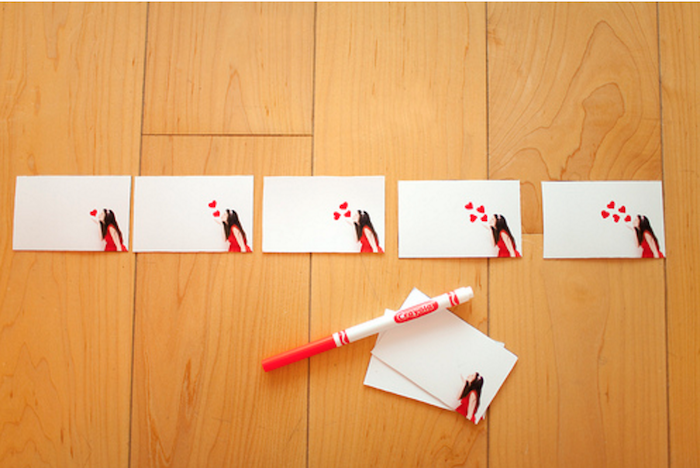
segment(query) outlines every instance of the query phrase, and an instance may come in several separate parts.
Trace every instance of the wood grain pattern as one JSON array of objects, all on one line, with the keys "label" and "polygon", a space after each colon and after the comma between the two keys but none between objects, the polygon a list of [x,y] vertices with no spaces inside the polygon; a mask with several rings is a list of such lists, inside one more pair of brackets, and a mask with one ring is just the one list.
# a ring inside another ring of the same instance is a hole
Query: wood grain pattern
[{"label": "wood grain pattern", "polygon": [[55,253],[12,252],[12,219],[15,179],[16,175],[49,174],[130,174],[138,162],[146,16],[145,5],[40,5],[3,4],[0,8],[0,183],[0,420],[0,463],[4,466],[126,466],[128,458],[134,254]]},{"label": "wood grain pattern", "polygon": [[666,235],[669,243],[667,264],[667,291],[669,382],[670,457],[672,466],[700,466],[700,404],[697,397],[700,387],[700,357],[697,351],[700,347],[700,323],[698,319],[700,300],[697,271],[700,264],[700,247],[698,214],[700,210],[700,176],[698,130],[700,126],[700,111],[697,106],[700,101],[700,51],[697,46],[700,33],[700,9],[697,4],[660,5],[661,70],[662,82],[665,199],[666,215]]},{"label": "wood grain pattern", "polygon": [[[104,467],[193,466],[469,466],[473,467],[552,466],[700,466],[700,372],[697,271],[700,267],[698,164],[700,7],[695,4],[115,4],[6,4],[0,6],[0,466]],[[131,175],[144,174],[255,174],[255,252],[247,255],[39,253],[11,251],[15,176],[36,174]],[[490,408],[486,422],[475,427],[454,414],[362,386],[374,338],[265,375],[260,359],[397,307],[414,285],[432,295],[461,284],[474,286],[476,298],[455,312],[519,354],[519,362]],[[521,179],[524,231],[522,260],[398,260],[396,183],[398,179]],[[543,261],[540,180],[652,179],[665,182],[667,260]],[[307,175],[386,175],[385,255],[261,254],[262,176]]]},{"label": "wood grain pattern", "polygon": [[490,331],[493,338],[506,343],[521,358],[498,396],[498,404],[491,407],[490,466],[667,466],[667,389],[666,385],[664,263],[659,261],[542,260],[542,235],[526,235],[523,240],[526,256],[522,262],[490,262]]},{"label": "wood grain pattern", "polygon": [[144,133],[192,134],[310,134],[313,73],[313,36],[314,8],[312,4],[214,4],[156,4],[150,6]]},{"label": "wood grain pattern", "polygon": [[486,142],[485,62],[483,5],[382,5],[360,6],[337,4],[319,6],[317,16],[317,44],[315,131],[315,175],[341,171],[340,175],[386,174],[393,181],[397,176],[426,178],[445,177],[453,179],[486,176],[485,146]]},{"label": "wood grain pattern", "polygon": [[[437,179],[480,178],[486,177],[485,128],[485,34],[483,5],[386,5],[317,5],[317,42],[314,175],[386,175],[386,255],[340,255],[318,254],[312,255],[311,339],[380,315],[385,308],[397,308],[415,285],[433,296],[460,285],[472,285],[477,293],[472,304],[459,307],[456,312],[473,324],[486,327],[486,261],[434,260],[397,260],[396,183],[398,179]],[[310,374],[309,466],[483,466],[486,462],[486,424],[471,426],[455,413],[450,413],[362,386],[374,338],[311,359]]]},{"label": "wood grain pattern", "polygon": [[140,138],[143,77],[143,51],[145,36],[145,6],[89,5],[20,5],[3,4],[2,9],[2,27],[1,60],[3,87],[0,110],[3,124],[1,143],[5,175],[14,170],[12,175],[59,174],[81,175],[104,174],[131,175],[137,166]]},{"label": "wood grain pattern", "polygon": [[306,466],[307,367],[289,367],[268,375],[263,373],[260,363],[263,358],[298,344],[298,337],[306,335],[308,328],[309,255],[263,255],[260,250],[262,178],[267,175],[309,175],[311,166],[311,139],[301,138],[145,137],[144,141],[142,175],[211,175],[238,174],[255,176],[254,252],[250,254],[140,254],[137,264],[132,459],[132,466]]},{"label": "wood grain pattern", "polygon": [[491,179],[520,179],[523,211],[523,232],[542,233],[540,182],[544,180],[661,180],[661,164],[656,13],[654,4],[538,4],[520,5],[490,4],[488,21],[489,89],[489,158]]},{"label": "wood grain pattern", "polygon": [[[665,279],[663,262],[597,261],[542,261],[541,236],[525,236],[531,250],[525,263],[490,263],[490,330],[494,338],[504,340],[522,358],[491,412],[492,431],[490,461],[493,466],[665,466],[668,462],[665,339]],[[541,233],[541,180],[658,179],[662,177],[658,77],[658,51],[655,31],[656,15],[654,5],[493,5],[489,5],[489,165],[491,178],[516,178],[521,179],[524,232]]]}]

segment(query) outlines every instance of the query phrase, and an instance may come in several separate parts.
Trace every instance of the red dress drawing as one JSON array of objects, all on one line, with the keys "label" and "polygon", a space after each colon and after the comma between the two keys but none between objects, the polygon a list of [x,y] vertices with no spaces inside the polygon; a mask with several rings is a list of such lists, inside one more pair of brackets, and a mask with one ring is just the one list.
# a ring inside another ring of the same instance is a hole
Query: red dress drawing
[{"label": "red dress drawing", "polygon": [[[642,258],[655,258],[654,254],[646,239],[647,238],[643,238],[641,245],[642,251]],[[658,254],[659,254],[659,258],[664,258],[664,256],[662,252],[657,248]]]},{"label": "red dress drawing", "polygon": [[246,244],[244,245],[245,249],[246,250],[242,250],[242,249],[237,240],[232,228],[228,238],[229,243],[229,247],[228,251],[231,252],[242,252],[242,251],[248,252],[252,252],[252,249]]},{"label": "red dress drawing", "polygon": [[[361,239],[360,237],[361,249],[360,253],[374,253],[374,251],[367,237],[365,229],[363,229]],[[377,253],[383,253],[383,251],[381,247],[377,244]]]},{"label": "red dress drawing", "polygon": [[[498,257],[509,257],[511,256],[509,251],[504,241],[502,236],[500,236],[497,244],[498,250]],[[516,250],[518,249],[514,249],[515,255],[515,257],[521,257],[521,254]]]},{"label": "red dress drawing", "polygon": [[[112,234],[110,229],[111,225],[110,225],[107,230],[107,234],[104,239],[106,243],[105,247],[105,251],[118,251],[115,243],[112,237]],[[127,250],[125,246],[123,244],[120,238],[120,242],[122,251],[126,252]]]},{"label": "red dress drawing", "polygon": [[[477,390],[472,390],[465,398],[461,399],[460,404],[455,411],[467,418],[467,414],[469,409],[469,402],[472,395],[478,400],[479,396]],[[473,423],[477,424],[476,417],[476,409],[474,413],[470,419]]]},{"label": "red dress drawing", "polygon": [[[478,421],[476,414],[479,408],[482,389],[484,384],[484,378],[476,372],[471,379],[466,381],[460,396],[460,405],[454,410],[476,424]],[[474,412],[469,416],[470,409]]]}]

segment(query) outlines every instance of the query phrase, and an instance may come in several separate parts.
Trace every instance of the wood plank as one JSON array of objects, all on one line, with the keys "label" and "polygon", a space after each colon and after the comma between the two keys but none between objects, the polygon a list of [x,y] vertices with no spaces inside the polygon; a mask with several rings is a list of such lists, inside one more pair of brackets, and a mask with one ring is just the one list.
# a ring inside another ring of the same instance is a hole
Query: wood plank
[{"label": "wood plank", "polygon": [[310,260],[308,255],[262,255],[261,248],[262,177],[268,175],[309,175],[311,167],[311,138],[144,137],[142,175],[215,175],[236,174],[255,175],[254,253],[250,254],[210,255],[200,254],[140,254],[137,265],[132,460],[132,466],[306,466],[307,388],[307,367],[292,367],[265,374],[260,366],[263,358],[298,344],[298,337],[306,335],[308,328]]},{"label": "wood plank", "polygon": [[672,466],[700,466],[700,403],[697,396],[700,391],[700,356],[697,351],[700,347],[700,322],[697,317],[700,306],[700,293],[697,272],[700,267],[700,241],[697,234],[700,228],[697,215],[700,211],[700,164],[698,160],[700,149],[697,136],[700,125],[700,112],[697,104],[700,100],[700,51],[697,46],[700,33],[700,7],[696,4],[659,4],[660,20],[662,93],[663,113],[664,175],[666,236],[668,240],[667,271],[667,288],[670,442],[670,457]]},{"label": "wood plank", "polygon": [[[386,175],[386,255],[344,255],[316,254],[312,255],[311,340],[381,314],[385,308],[397,308],[414,286],[433,296],[460,285],[473,285],[476,295],[473,302],[455,309],[458,314],[477,326],[486,327],[487,285],[485,260],[399,260],[397,249],[397,203],[396,184],[398,180],[486,178],[485,49],[485,8],[483,4],[319,4],[317,14],[316,89],[315,94],[314,175]],[[374,338],[310,359],[309,466],[485,466],[487,425],[474,426],[458,415],[362,386]]]},{"label": "wood plank", "polygon": [[[490,263],[490,329],[493,337],[506,342],[522,359],[499,396],[499,404],[492,409],[490,463],[494,466],[528,466],[557,465],[665,466],[668,460],[664,322],[665,292],[664,262],[627,261],[542,261],[541,237],[526,236],[524,243],[528,252],[524,263]],[[524,232],[541,233],[541,180],[661,179],[661,166],[656,13],[654,5],[493,5],[489,5],[489,81],[490,177],[521,179]]]},{"label": "wood plank", "polygon": [[0,459],[4,466],[84,466],[125,467],[128,463],[134,254],[12,252],[12,219],[16,175],[55,174],[131,174],[138,164],[146,15],[146,5],[80,4],[3,4],[0,8],[0,188],[0,386]]},{"label": "wood plank", "polygon": [[542,233],[540,182],[544,180],[661,180],[657,26],[655,4],[489,4],[488,24],[489,90],[489,176],[495,179],[519,179],[521,183],[524,233]]},{"label": "wood plank", "polygon": [[144,121],[144,133],[172,134],[310,134],[313,78],[314,4],[241,3],[237,4],[173,4],[157,3],[150,5]]},{"label": "wood plank", "polygon": [[522,262],[490,262],[490,331],[493,338],[503,342],[521,358],[491,408],[490,466],[666,466],[668,461],[666,388],[664,261],[542,260],[542,235],[525,235],[523,241],[525,254]]}]

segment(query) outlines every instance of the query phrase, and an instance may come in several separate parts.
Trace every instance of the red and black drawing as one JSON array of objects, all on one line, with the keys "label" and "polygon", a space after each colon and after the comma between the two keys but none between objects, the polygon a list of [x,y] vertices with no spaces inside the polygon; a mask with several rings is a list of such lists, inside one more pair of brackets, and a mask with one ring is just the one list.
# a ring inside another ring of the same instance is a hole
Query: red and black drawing
[{"label": "red and black drawing", "polygon": [[127,248],[124,246],[122,233],[117,222],[115,213],[109,209],[104,209],[98,212],[99,211],[95,209],[90,212],[91,219],[99,224],[101,237],[105,244],[104,251],[126,252]]},{"label": "red and black drawing", "polygon": [[369,213],[363,210],[350,211],[348,201],[339,204],[339,211],[333,211],[334,220],[338,221],[343,218],[354,226],[357,241],[360,245],[360,253],[382,253],[384,252],[379,243],[378,236],[372,224]]},{"label": "red and black drawing", "polygon": [[500,214],[487,214],[484,205],[475,207],[474,203],[470,201],[463,207],[469,212],[469,219],[471,223],[479,222],[486,227],[490,228],[492,236],[493,244],[498,250],[497,257],[522,257],[517,249],[515,241],[504,216]]},{"label": "red and black drawing", "polygon": [[214,209],[213,215],[216,221],[222,225],[224,233],[224,237],[228,243],[228,252],[245,252],[243,253],[253,252],[247,243],[247,237],[241,223],[238,215],[236,211],[232,209],[226,209],[222,212],[216,208],[218,201],[214,200],[208,204],[209,208]]},{"label": "red and black drawing", "polygon": [[623,225],[634,231],[636,244],[640,251],[641,258],[664,258],[664,255],[660,248],[658,240],[652,228],[648,217],[640,214],[633,217],[629,214],[626,206],[618,204],[612,199],[601,212],[601,217],[614,223]]},{"label": "red and black drawing", "polygon": [[465,380],[465,384],[459,398],[460,400],[460,405],[454,410],[461,414],[471,421],[477,424],[476,414],[478,410],[484,381],[483,377],[477,372],[468,376]]}]

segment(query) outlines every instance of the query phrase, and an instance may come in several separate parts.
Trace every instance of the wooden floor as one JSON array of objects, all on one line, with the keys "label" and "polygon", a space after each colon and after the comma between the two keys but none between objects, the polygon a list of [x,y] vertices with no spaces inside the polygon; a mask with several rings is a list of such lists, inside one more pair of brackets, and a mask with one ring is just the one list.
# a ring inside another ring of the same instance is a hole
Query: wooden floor
[{"label": "wooden floor", "polygon": [[[692,467],[700,464],[700,4],[299,4],[0,4],[0,467],[455,467]],[[33,174],[207,175],[254,174],[257,240],[261,235],[262,177],[270,175],[386,175],[386,255],[272,254],[100,254],[12,252],[15,176]],[[458,285],[472,285],[477,297],[455,312],[513,350],[520,359],[481,425],[473,426],[458,415],[362,386],[374,338],[265,375],[260,359],[397,307],[413,286],[435,295]],[[522,182],[523,260],[398,260],[396,181],[411,179],[516,179]],[[540,180],[662,180],[665,194],[667,259],[663,261],[588,260],[543,261]]]}]

